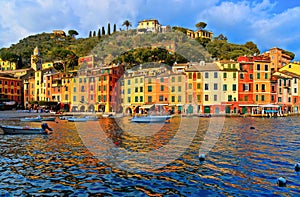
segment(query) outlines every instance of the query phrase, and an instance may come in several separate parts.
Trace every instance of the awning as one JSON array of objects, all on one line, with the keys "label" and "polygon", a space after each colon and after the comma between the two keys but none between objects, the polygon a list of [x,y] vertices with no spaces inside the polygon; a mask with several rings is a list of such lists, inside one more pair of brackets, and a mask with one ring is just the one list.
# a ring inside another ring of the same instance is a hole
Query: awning
[{"label": "awning", "polygon": [[239,106],[244,107],[258,107],[260,105],[254,104],[239,104]]},{"label": "awning", "polygon": [[169,104],[155,104],[155,106],[167,106]]},{"label": "awning", "polygon": [[154,104],[150,105],[144,105],[139,108],[146,109],[150,109],[153,105]]},{"label": "awning", "polygon": [[267,108],[273,108],[271,107],[277,108],[281,106],[279,105],[268,104],[266,105],[261,105],[258,107]]}]

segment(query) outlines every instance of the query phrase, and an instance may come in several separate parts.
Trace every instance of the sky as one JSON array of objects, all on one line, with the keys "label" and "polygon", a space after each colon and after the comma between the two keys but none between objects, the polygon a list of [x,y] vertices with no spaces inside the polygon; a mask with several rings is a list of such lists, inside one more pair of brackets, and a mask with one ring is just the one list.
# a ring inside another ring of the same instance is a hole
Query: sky
[{"label": "sky", "polygon": [[195,23],[202,21],[208,24],[206,29],[212,31],[215,37],[222,34],[228,38],[228,42],[240,44],[244,44],[248,41],[253,41],[263,53],[273,47],[277,47],[296,53],[295,60],[300,60],[300,1],[296,0],[244,0],[240,1],[236,0],[0,0],[0,48],[7,47],[30,35],[45,32],[50,33],[55,29],[60,29],[66,31],[73,29],[79,33],[78,37],[88,37],[90,31],[96,31],[103,26],[107,27],[107,23],[117,24],[117,29],[121,28],[126,29],[122,25],[125,20],[129,20],[132,24],[132,28],[136,28],[139,20],[157,18],[162,25],[179,26],[185,27],[191,29],[195,29]]}]

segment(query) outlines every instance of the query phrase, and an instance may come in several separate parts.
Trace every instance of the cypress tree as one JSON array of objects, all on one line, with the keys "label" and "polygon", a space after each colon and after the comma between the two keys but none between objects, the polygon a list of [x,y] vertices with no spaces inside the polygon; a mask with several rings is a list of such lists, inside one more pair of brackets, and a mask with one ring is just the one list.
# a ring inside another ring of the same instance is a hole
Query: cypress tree
[{"label": "cypress tree", "polygon": [[105,29],[106,28],[102,27],[102,34],[104,37],[105,33]]},{"label": "cypress tree", "polygon": [[98,38],[101,38],[101,32],[99,27],[98,34]]},{"label": "cypress tree", "polygon": [[92,37],[92,31],[90,31],[89,34],[89,38]]},{"label": "cypress tree", "polygon": [[108,23],[108,27],[107,32],[108,30],[108,35],[111,35],[110,28],[110,23]]},{"label": "cypress tree", "polygon": [[93,32],[93,37],[97,36],[96,35],[96,31]]},{"label": "cypress tree", "polygon": [[116,31],[116,24],[114,24],[113,31],[114,34]]}]

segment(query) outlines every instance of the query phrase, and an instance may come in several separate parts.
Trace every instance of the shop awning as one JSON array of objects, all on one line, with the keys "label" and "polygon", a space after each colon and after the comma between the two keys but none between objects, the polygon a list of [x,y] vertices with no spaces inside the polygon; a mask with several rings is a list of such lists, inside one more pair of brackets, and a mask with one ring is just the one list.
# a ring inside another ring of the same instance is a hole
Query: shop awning
[{"label": "shop awning", "polygon": [[239,104],[240,107],[258,107],[260,105],[254,104]]},{"label": "shop awning", "polygon": [[153,105],[154,104],[150,105],[144,105],[139,108],[146,109],[150,109]]}]

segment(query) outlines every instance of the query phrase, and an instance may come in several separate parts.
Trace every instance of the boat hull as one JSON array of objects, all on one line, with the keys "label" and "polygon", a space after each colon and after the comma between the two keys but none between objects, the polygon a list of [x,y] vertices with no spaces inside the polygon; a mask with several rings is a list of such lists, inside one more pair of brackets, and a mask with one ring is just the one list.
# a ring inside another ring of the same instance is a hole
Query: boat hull
[{"label": "boat hull", "polygon": [[3,130],[4,134],[8,134],[12,135],[17,134],[49,134],[44,129],[40,128],[20,127],[22,126],[0,126],[1,129]]},{"label": "boat hull", "polygon": [[25,122],[42,122],[43,119],[41,118],[21,118],[20,121]]},{"label": "boat hull", "polygon": [[140,117],[133,117],[131,120],[131,122],[140,123],[163,123],[172,118],[172,116],[144,116]]},{"label": "boat hull", "polygon": [[71,122],[86,122],[87,120],[87,118],[68,118],[68,121]]}]

